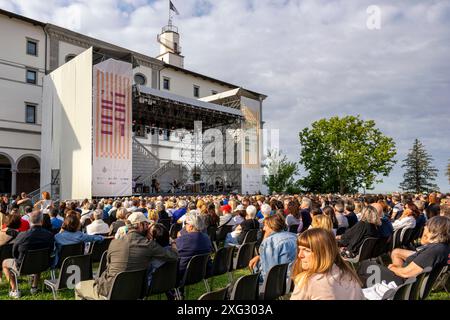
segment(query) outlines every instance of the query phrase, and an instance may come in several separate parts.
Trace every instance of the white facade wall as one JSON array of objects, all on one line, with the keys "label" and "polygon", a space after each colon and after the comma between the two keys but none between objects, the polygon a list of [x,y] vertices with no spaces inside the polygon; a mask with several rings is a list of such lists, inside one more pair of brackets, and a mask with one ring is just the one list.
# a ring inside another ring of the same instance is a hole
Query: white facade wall
[{"label": "white facade wall", "polygon": [[74,45],[63,41],[59,41],[58,66],[59,65],[60,66],[64,64],[68,55],[78,55],[86,50],[86,48],[79,46]]},{"label": "white facade wall", "polygon": [[199,86],[200,88],[199,96],[200,98],[212,95],[213,90],[219,93],[233,89],[235,87],[230,87],[208,80],[178,71],[168,67],[160,70],[160,90],[164,91],[163,82],[165,77],[170,79],[170,92],[176,94],[190,98],[194,98],[194,85]]},{"label": "white facade wall", "polygon": [[[30,155],[40,161],[41,104],[42,86],[42,79],[45,73],[45,33],[42,26],[30,24],[21,20],[0,15],[0,41],[1,45],[0,54],[0,153],[10,159],[13,178],[15,182],[16,169],[20,159]],[[35,106],[35,124],[26,123],[26,102]],[[27,55],[27,39],[37,42],[37,56]],[[36,71],[37,84],[26,83],[26,68]],[[13,193],[17,193],[14,181],[11,190],[2,190]]]}]

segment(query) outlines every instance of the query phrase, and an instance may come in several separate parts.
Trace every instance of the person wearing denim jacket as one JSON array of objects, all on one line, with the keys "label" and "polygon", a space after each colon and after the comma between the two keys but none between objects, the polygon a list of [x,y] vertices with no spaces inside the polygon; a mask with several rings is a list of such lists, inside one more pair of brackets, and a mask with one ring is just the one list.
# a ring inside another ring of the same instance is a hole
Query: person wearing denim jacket
[{"label": "person wearing denim jacket", "polygon": [[57,265],[60,251],[62,246],[67,245],[74,244],[82,242],[85,243],[89,243],[98,241],[100,242],[104,240],[104,237],[99,235],[89,235],[79,231],[80,225],[80,221],[76,214],[68,214],[65,219],[62,227],[61,232],[55,235],[55,256],[53,264],[55,266]]},{"label": "person wearing denim jacket", "polygon": [[296,234],[285,231],[286,224],[285,223],[285,219],[280,213],[269,217],[264,220],[264,229],[265,235],[259,249],[260,255],[255,257],[250,261],[249,266],[255,272],[261,271],[259,282],[263,282],[267,273],[273,266],[281,264],[289,263],[288,272],[288,277],[289,277],[292,264],[295,260],[297,255],[297,239]]}]

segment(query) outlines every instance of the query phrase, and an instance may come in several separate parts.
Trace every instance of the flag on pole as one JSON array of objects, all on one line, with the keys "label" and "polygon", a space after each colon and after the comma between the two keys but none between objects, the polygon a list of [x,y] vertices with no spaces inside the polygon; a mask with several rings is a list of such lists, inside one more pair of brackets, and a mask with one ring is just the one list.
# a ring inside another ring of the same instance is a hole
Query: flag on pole
[{"label": "flag on pole", "polygon": [[178,11],[172,2],[171,0],[170,3],[170,10],[174,11],[178,16],[179,14],[179,12]]}]

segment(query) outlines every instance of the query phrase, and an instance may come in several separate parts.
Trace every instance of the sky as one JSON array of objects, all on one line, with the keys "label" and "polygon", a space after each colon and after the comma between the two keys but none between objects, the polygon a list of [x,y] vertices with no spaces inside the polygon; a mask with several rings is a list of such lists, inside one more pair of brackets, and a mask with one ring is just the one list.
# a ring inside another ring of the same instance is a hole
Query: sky
[{"label": "sky", "polygon": [[[314,121],[332,116],[359,115],[365,120],[372,119],[384,134],[393,138],[397,146],[396,165],[390,175],[375,187],[375,192],[396,192],[403,176],[402,161],[416,138],[422,141],[430,155],[434,158],[433,164],[439,171],[436,181],[442,192],[450,192],[450,186],[445,170],[450,157],[450,1],[337,0],[172,0],[181,15],[174,15],[173,22],[179,29],[185,68],[268,95],[263,105],[263,116],[266,128],[279,130],[281,151],[292,161],[298,161],[300,152],[298,133]],[[152,56],[160,54],[156,37],[168,20],[168,0],[48,0],[44,1],[26,0],[0,0],[0,8],[42,21],[51,23]]]}]

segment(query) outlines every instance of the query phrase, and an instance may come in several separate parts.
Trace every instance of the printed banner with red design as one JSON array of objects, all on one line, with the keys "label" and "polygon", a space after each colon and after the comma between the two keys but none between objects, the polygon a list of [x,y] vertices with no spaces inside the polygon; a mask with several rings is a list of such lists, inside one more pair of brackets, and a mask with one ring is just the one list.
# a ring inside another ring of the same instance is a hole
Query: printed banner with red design
[{"label": "printed banner with red design", "polygon": [[93,187],[92,192],[93,196],[122,196],[131,195],[132,191],[132,137],[131,133],[132,123],[132,103],[131,99],[132,91],[132,65],[128,63],[111,59],[93,66],[93,126]]}]

